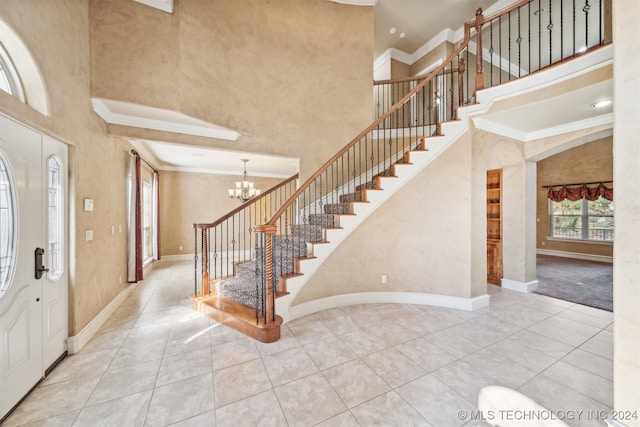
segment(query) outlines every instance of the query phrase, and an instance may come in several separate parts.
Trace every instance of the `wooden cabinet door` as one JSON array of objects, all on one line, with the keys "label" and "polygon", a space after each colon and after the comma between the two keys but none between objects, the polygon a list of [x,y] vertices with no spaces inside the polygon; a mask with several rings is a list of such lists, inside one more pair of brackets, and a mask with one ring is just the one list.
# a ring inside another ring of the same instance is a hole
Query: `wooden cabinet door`
[{"label": "wooden cabinet door", "polygon": [[492,284],[501,285],[502,271],[502,177],[502,169],[487,171],[486,182],[486,196],[487,238],[487,281]]},{"label": "wooden cabinet door", "polygon": [[502,272],[502,260],[501,241],[496,239],[487,239],[487,279],[488,283],[499,285],[501,284]]}]

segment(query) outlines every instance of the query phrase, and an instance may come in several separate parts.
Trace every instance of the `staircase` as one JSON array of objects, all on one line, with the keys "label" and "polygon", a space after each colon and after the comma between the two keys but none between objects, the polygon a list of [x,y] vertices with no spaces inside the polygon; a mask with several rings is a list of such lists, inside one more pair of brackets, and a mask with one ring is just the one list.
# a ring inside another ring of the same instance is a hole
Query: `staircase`
[{"label": "staircase", "polygon": [[[424,138],[415,146],[415,150],[406,152],[403,157],[390,167],[373,176],[371,180],[355,187],[353,192],[338,195],[336,203],[327,203],[322,205],[322,213],[313,213],[308,215],[306,223],[291,225],[287,234],[274,236],[273,245],[274,276],[278,278],[274,291],[277,297],[287,295],[287,280],[302,274],[298,267],[301,261],[314,259],[314,246],[329,243],[326,237],[327,230],[340,229],[340,218],[345,215],[354,216],[354,205],[358,203],[367,203],[367,191],[381,189],[380,178],[385,177],[395,177],[396,165],[404,164],[409,166],[411,153],[419,151],[427,151]],[[216,281],[215,285],[216,293],[219,297],[235,301],[249,307],[256,308],[262,308],[264,297],[261,287],[256,287],[256,283],[264,280],[262,271],[259,266],[259,260],[264,258],[263,249],[257,249],[255,259],[236,263],[234,276]]]},{"label": "staircase", "polygon": [[[294,312],[291,303],[308,280],[335,248],[374,211],[469,130],[471,117],[485,113],[493,101],[504,97],[509,89],[517,94],[520,76],[531,75],[530,81],[541,81],[538,71],[569,59],[580,59],[582,52],[568,52],[551,44],[544,49],[550,56],[542,62],[541,46],[526,46],[537,54],[519,55],[525,39],[519,32],[516,39],[503,40],[495,29],[511,23],[512,16],[533,15],[535,10],[528,1],[522,0],[488,17],[477,11],[475,19],[464,24],[464,40],[444,62],[430,74],[412,78],[375,82],[376,120],[329,160],[304,183],[288,194],[273,196],[271,190],[212,224],[194,224],[196,253],[195,270],[194,308],[262,342],[278,341],[282,322],[306,313]],[[602,36],[587,43],[587,50],[596,50],[606,43]],[[273,210],[257,215],[258,207],[267,197],[272,197],[267,205]],[[537,65],[519,63],[521,57],[539,57]],[[512,49],[518,51],[518,64],[509,63]],[[476,50],[470,54],[469,47],[473,35]],[[498,92],[488,97],[487,87],[495,88]],[[467,65],[470,55],[475,56],[474,67]],[[241,222],[247,211],[252,220]],[[483,37],[483,27],[491,30],[487,37]],[[483,60],[485,51],[489,51],[489,59]],[[585,13],[585,19],[598,19]],[[509,55],[501,50],[504,43]],[[491,48],[483,49],[483,42]]]}]

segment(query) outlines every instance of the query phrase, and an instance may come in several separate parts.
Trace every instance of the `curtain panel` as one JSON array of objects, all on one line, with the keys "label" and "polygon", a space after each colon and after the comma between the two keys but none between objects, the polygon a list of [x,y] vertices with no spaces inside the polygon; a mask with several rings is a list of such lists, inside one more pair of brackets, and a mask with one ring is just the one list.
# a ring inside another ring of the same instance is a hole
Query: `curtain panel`
[{"label": "curtain panel", "polygon": [[154,205],[153,209],[154,213],[153,218],[153,255],[155,260],[161,260],[161,250],[160,227],[160,192],[159,185],[160,175],[158,171],[154,171],[153,182],[153,205]]},{"label": "curtain panel", "polygon": [[138,154],[133,152],[130,161],[128,174],[127,203],[127,266],[128,264],[127,279],[128,283],[136,283],[143,279],[142,236],[141,189],[141,160]]},{"label": "curtain panel", "polygon": [[[613,201],[613,188],[607,188],[602,181],[596,186],[589,187],[589,184],[578,184],[578,186],[574,186],[560,185],[549,186],[547,197],[554,202],[560,202],[566,199],[573,201],[584,199],[590,201],[594,201],[601,197],[608,200]],[[553,189],[559,187],[561,187],[556,190]]]}]

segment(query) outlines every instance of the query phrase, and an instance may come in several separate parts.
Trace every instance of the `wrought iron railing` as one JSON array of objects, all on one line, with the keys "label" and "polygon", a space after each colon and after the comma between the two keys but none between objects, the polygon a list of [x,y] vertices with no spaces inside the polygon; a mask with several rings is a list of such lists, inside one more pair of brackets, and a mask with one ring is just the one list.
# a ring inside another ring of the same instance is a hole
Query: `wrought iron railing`
[{"label": "wrought iron railing", "polygon": [[255,248],[260,239],[254,231],[255,227],[266,222],[274,213],[296,190],[298,173],[250,200],[213,222],[193,224],[194,232],[194,293],[196,297],[208,296],[212,293],[211,284],[217,280],[235,275],[236,266],[240,263],[254,260],[256,252]]},{"label": "wrought iron railing", "polygon": [[[335,227],[335,215],[350,214],[350,201],[359,201],[362,196],[361,189],[376,188],[376,176],[392,174],[392,164],[403,161],[405,152],[414,149],[424,149],[424,137],[440,133],[439,123],[456,119],[458,107],[475,102],[476,91],[528,75],[610,42],[610,23],[605,22],[607,0],[523,0],[485,18],[479,9],[474,19],[464,24],[464,39],[447,59],[432,72],[422,77],[375,82],[374,91],[376,120],[330,159],[287,199],[267,222],[255,230],[265,234],[265,242],[271,242],[270,246],[301,247],[307,242],[323,238],[322,231],[315,228]],[[266,250],[265,255],[257,267],[261,272],[260,283],[268,300],[263,302],[266,323],[273,321],[279,271],[285,270],[277,265],[284,261]]]},{"label": "wrought iron railing", "polygon": [[[611,21],[605,17],[610,8],[611,0],[523,0],[502,11],[488,17],[478,14],[475,20],[467,23],[474,32],[467,45],[458,55],[453,55],[439,67],[439,71],[420,76],[380,81],[374,81],[374,118],[379,118],[408,94],[413,93],[409,99],[404,101],[396,113],[386,118],[380,125],[386,128],[407,127],[421,128],[425,134],[433,132],[440,122],[454,120],[457,107],[475,102],[474,95],[477,90],[498,85],[530,74],[575,57],[595,48],[611,42]],[[426,84],[416,91],[416,87],[426,79]]]}]

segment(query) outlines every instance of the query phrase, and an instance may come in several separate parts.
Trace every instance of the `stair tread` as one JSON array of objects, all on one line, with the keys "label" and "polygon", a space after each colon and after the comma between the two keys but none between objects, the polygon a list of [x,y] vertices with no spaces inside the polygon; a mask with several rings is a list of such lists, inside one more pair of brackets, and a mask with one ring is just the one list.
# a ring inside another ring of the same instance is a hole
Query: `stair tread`
[{"label": "stair tread", "polygon": [[275,321],[268,324],[262,322],[256,323],[256,310],[238,302],[218,295],[214,295],[206,298],[198,298],[192,297],[195,309],[203,313],[217,321],[257,340],[266,343],[276,342],[280,337],[280,328],[283,322],[282,316],[275,315]]}]

